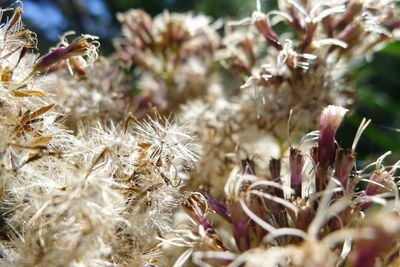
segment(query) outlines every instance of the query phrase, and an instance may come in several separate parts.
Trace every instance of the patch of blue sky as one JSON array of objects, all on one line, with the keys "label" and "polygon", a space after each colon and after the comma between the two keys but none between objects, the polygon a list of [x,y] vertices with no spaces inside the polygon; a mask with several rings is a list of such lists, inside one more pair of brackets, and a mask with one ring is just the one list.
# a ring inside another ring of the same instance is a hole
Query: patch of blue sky
[{"label": "patch of blue sky", "polygon": [[53,41],[58,41],[59,37],[68,27],[68,21],[63,15],[61,11],[52,1],[47,0],[43,0],[38,2],[24,1],[24,18],[28,20],[37,27],[42,30],[46,38]]},{"label": "patch of blue sky", "polygon": [[97,18],[97,19],[107,24],[111,23],[112,19],[112,17],[106,5],[103,0],[86,0],[87,11],[90,15],[98,17]]},{"label": "patch of blue sky", "polygon": [[103,38],[112,38],[117,35],[118,31],[112,24],[112,14],[103,0],[85,0],[85,11],[91,16],[86,16],[82,18],[84,22],[85,28],[88,32],[99,36]]}]

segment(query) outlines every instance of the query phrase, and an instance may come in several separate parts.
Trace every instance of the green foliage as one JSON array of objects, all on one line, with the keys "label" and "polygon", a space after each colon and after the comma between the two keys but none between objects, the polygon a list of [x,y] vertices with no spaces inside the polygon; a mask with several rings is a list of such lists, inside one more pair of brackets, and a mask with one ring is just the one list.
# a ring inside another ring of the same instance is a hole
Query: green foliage
[{"label": "green foliage", "polygon": [[389,150],[396,154],[397,158],[400,154],[400,101],[399,103],[400,95],[400,42],[395,42],[388,45],[379,52],[375,54],[373,59],[370,63],[357,68],[353,71],[354,79],[356,84],[357,96],[356,108],[353,114],[347,121],[343,128],[338,134],[342,133],[340,139],[344,141],[350,142],[349,138],[344,137],[349,132],[355,132],[359,124],[363,117],[370,118],[373,122],[367,129],[361,139],[357,150],[361,158],[365,158],[368,154],[381,154]]}]

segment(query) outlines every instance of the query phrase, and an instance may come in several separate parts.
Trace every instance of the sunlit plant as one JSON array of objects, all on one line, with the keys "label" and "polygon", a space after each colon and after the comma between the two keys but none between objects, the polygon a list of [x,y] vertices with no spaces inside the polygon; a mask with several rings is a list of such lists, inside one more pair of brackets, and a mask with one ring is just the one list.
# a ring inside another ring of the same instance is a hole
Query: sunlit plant
[{"label": "sunlit plant", "polygon": [[[398,177],[399,161],[393,165],[385,165],[387,152],[369,165],[361,166],[357,161],[356,147],[370,120],[363,119],[356,133],[348,133],[352,146],[343,148],[334,137],[354,101],[354,89],[348,81],[350,69],[366,55],[371,54],[383,44],[398,37],[398,11],[393,1],[345,0],[338,1],[278,0],[278,10],[264,11],[258,1],[256,10],[246,18],[233,21],[213,20],[207,16],[165,12],[153,18],[142,10],[131,10],[116,16],[122,25],[122,34],[115,42],[116,51],[108,57],[98,56],[100,42],[96,36],[67,32],[53,49],[41,56],[34,51],[38,41],[35,33],[23,28],[21,3],[0,12],[14,11],[0,27],[0,212],[1,218],[0,263],[5,266],[364,266],[400,266],[399,243],[400,231]],[[277,26],[286,30],[278,34]]]}]

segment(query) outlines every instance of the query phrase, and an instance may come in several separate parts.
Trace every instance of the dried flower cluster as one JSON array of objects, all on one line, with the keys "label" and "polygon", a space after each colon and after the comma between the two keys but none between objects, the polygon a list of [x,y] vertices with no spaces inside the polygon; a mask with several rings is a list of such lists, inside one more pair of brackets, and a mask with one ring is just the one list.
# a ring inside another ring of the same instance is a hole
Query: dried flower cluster
[{"label": "dried flower cluster", "polygon": [[[335,104],[350,108],[353,98],[353,90],[348,70],[362,56],[373,51],[378,45],[393,36],[397,20],[394,3],[386,1],[296,1],[284,0],[278,2],[280,10],[263,13],[261,7],[248,18],[235,22],[228,22],[221,48],[216,54],[217,59],[236,77],[240,77],[242,81],[234,95],[215,97],[209,97],[207,102],[198,100],[185,106],[183,115],[199,132],[206,156],[201,159],[200,166],[207,166],[201,169],[197,182],[205,183],[216,174],[221,178],[215,180],[225,182],[227,176],[232,169],[226,162],[231,160],[225,155],[234,151],[237,144],[248,153],[253,152],[265,159],[261,169],[267,169],[266,163],[269,156],[279,157],[284,154],[288,147],[287,123],[291,109],[293,113],[289,131],[295,136],[316,126],[319,111],[326,105]],[[274,30],[274,26],[286,25],[287,30],[279,36]],[[221,186],[211,183],[210,187]],[[272,140],[272,146],[267,143]]]},{"label": "dried flower cluster", "polygon": [[[347,110],[339,106],[330,105],[322,110],[320,118],[320,130],[307,135],[302,139],[297,148],[290,147],[287,163],[284,159],[271,159],[269,163],[270,176],[259,175],[254,163],[250,158],[239,158],[238,167],[232,171],[224,187],[225,198],[221,201],[213,196],[208,190],[204,188],[202,198],[192,194],[182,204],[192,219],[190,224],[174,231],[176,235],[163,240],[164,244],[171,244],[188,247],[178,260],[179,266],[191,256],[194,263],[203,266],[211,266],[229,264],[229,266],[339,266],[396,266],[398,260],[400,229],[398,208],[400,207],[398,185],[394,174],[400,166],[400,161],[393,166],[386,168],[382,162],[387,153],[373,163],[361,170],[357,169],[355,149],[358,139],[370,121],[363,121],[357,133],[351,150],[335,144],[335,134]],[[368,208],[375,204],[385,207],[374,211]],[[368,182],[363,191],[359,187],[361,181]],[[234,239],[223,238],[230,234]]]},{"label": "dried flower cluster", "polygon": [[[380,45],[396,37],[396,28],[400,25],[395,4],[391,1],[345,0],[339,1],[279,0],[279,10],[263,13],[260,4],[251,17],[239,21],[211,23],[211,19],[202,15],[163,13],[153,19],[142,10],[132,10],[117,16],[122,25],[122,35],[116,42],[116,52],[108,57],[98,57],[99,40],[93,35],[70,36],[71,32],[65,34],[58,45],[44,56],[35,55],[36,34],[23,28],[21,7],[12,7],[13,15],[0,26],[0,256],[1,266],[179,266],[398,266],[400,262],[400,205],[397,174],[400,162],[386,167],[383,163],[388,152],[363,169],[357,165],[355,148],[369,121],[362,121],[351,148],[341,148],[334,137],[354,99],[348,71],[363,55],[370,54]],[[279,35],[275,29],[278,25],[287,30]],[[319,130],[304,134],[319,125]]]},{"label": "dried flower cluster", "polygon": [[209,87],[213,81],[211,77],[214,63],[214,53],[219,46],[220,39],[215,30],[215,26],[210,25],[211,18],[200,15],[194,16],[190,14],[171,14],[167,11],[152,20],[148,14],[141,10],[132,10],[122,14],[118,14],[118,18],[122,25],[123,38],[116,41],[119,52],[118,57],[129,65],[134,65],[139,67],[138,71],[143,73],[138,85],[143,91],[141,98],[147,99],[161,111],[166,112],[176,111],[179,105],[190,99],[205,96]]}]

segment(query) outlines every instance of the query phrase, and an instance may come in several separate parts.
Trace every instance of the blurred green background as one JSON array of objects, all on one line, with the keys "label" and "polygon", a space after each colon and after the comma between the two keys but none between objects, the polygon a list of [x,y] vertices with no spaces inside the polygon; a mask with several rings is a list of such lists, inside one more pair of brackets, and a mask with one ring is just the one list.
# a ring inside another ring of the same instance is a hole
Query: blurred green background
[{"label": "blurred green background", "polygon": [[[241,18],[250,15],[255,8],[256,0],[108,0],[22,0],[24,7],[24,20],[28,28],[38,33],[40,53],[45,53],[49,48],[57,43],[59,35],[68,30],[73,30],[79,33],[87,33],[98,35],[101,39],[103,55],[113,52],[112,41],[120,32],[120,27],[115,17],[115,13],[125,11],[131,8],[142,8],[153,16],[166,9],[177,12],[192,11],[196,13],[203,13],[216,19],[220,17]],[[374,58],[355,67],[352,72],[354,85],[357,89],[357,97],[354,110],[338,133],[339,143],[343,146],[350,147],[358,126],[363,117],[372,119],[372,123],[362,137],[357,150],[362,164],[391,149],[394,154],[393,158],[400,158],[400,133],[398,129],[400,125],[400,42],[394,42],[375,54]],[[268,10],[274,8],[275,0],[262,1],[263,10]],[[16,1],[0,1],[4,8]]]}]

